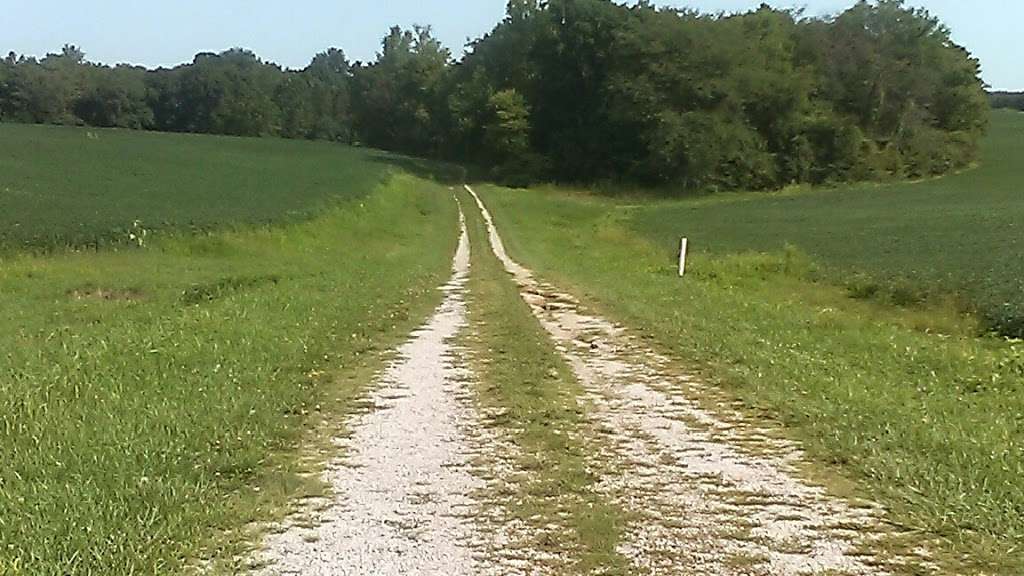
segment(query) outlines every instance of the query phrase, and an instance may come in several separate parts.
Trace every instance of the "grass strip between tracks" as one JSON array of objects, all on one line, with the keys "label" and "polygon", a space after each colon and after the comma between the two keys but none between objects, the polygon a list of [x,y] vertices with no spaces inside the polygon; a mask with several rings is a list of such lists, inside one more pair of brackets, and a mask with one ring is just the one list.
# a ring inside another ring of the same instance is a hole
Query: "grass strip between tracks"
[{"label": "grass strip between tracks", "polygon": [[[467,343],[478,382],[478,398],[484,409],[498,414],[493,423],[509,433],[519,453],[516,465],[520,472],[512,479],[510,493],[503,495],[513,515],[542,535],[531,546],[550,556],[569,561],[562,569],[575,573],[619,574],[625,570],[623,559],[615,552],[624,520],[622,512],[595,491],[596,477],[587,456],[588,446],[582,435],[587,425],[580,397],[582,391],[572,372],[518,293],[516,286],[490,249],[483,220],[471,197],[460,192],[472,244],[469,314],[471,328]],[[559,533],[551,534],[550,526],[559,526]]]}]

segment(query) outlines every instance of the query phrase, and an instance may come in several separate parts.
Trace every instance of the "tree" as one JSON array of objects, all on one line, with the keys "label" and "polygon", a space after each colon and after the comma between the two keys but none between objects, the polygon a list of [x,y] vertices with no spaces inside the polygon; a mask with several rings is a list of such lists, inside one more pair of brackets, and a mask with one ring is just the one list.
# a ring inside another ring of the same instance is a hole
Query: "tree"
[{"label": "tree", "polygon": [[19,122],[42,123],[51,124],[72,122],[68,110],[73,94],[73,90],[66,78],[44,67],[32,58],[21,62],[15,67],[8,80],[7,109],[6,117]]},{"label": "tree", "polygon": [[536,167],[530,144],[530,113],[525,99],[512,88],[494,93],[488,101],[489,121],[483,126],[483,139],[485,146],[485,154],[494,168],[493,173],[498,179],[520,184],[529,182]]},{"label": "tree", "polygon": [[145,81],[145,69],[120,66],[113,69],[97,67],[93,70],[89,85],[85,90],[74,102],[73,109],[76,116],[87,124],[94,126],[136,129],[152,128],[154,124],[154,114],[147,101],[147,87]]},{"label": "tree", "polygon": [[952,41],[949,30],[926,11],[907,7],[902,0],[862,0],[834,18],[809,18],[798,11],[761,8],[738,15],[706,15],[692,11],[661,8],[646,0],[630,5],[608,0],[508,0],[504,19],[472,44],[458,63],[425,26],[390,29],[373,63],[351,65],[339,48],[318,53],[303,71],[286,71],[242,49],[197,55],[192,63],[169,69],[111,68],[88,62],[81,50],[70,44],[40,60],[10,55],[0,63],[0,119],[259,136],[359,141],[379,148],[488,166],[495,178],[522,183],[539,178],[579,181],[620,178],[687,189],[769,189],[791,184],[942,174],[973,161],[989,114],[977,59]]},{"label": "tree", "polygon": [[162,131],[179,132],[186,131],[191,123],[181,105],[180,87],[182,72],[185,68],[181,67],[174,69],[160,69],[146,72],[144,80],[146,87],[146,102],[152,112],[154,129]]},{"label": "tree", "polygon": [[892,152],[903,158],[899,169],[916,176],[944,171],[969,161],[974,153],[961,145],[962,140],[975,141],[986,124],[986,108],[982,83],[979,78],[977,61],[952,42],[949,30],[925,10],[906,7],[902,0],[881,0],[874,5],[862,0],[831,23],[824,54],[825,98],[834,104],[838,112],[852,115],[881,154]]},{"label": "tree", "polygon": [[582,180],[614,176],[621,164],[612,152],[619,137],[608,120],[609,114],[605,93],[615,52],[615,36],[626,23],[627,10],[607,0],[551,0],[540,15],[533,47],[529,53],[533,59],[531,66],[536,76],[530,95],[535,141],[539,152],[549,159],[557,176],[568,180]]},{"label": "tree", "polygon": [[342,50],[335,48],[331,48],[326,51],[316,55],[305,70],[307,74],[327,84],[340,85],[346,84],[351,74],[351,66]]},{"label": "tree", "polygon": [[528,21],[536,15],[539,10],[539,4],[537,0],[508,0],[506,7],[506,24],[515,25]]},{"label": "tree", "polygon": [[11,101],[12,93],[12,81],[15,71],[15,67],[17,63],[17,56],[14,52],[10,52],[8,56],[0,61],[0,121],[11,115],[12,105]]},{"label": "tree", "polygon": [[309,93],[313,114],[311,130],[306,137],[340,141],[350,141],[353,135],[350,97],[352,68],[341,49],[332,48],[315,56],[310,64],[303,72],[309,83]]},{"label": "tree", "polygon": [[358,133],[369,145],[416,154],[436,154],[441,148],[444,139],[441,130],[446,102],[443,90],[450,60],[450,52],[435,39],[429,27],[416,26],[412,31],[394,27],[382,42],[382,49],[373,65],[353,69],[353,105],[356,112]]},{"label": "tree", "polygon": [[279,110],[271,98],[281,78],[281,72],[278,67],[264,63],[250,51],[239,49],[232,49],[219,54],[198,54],[193,63],[185,67],[180,74],[178,88],[178,104],[184,121],[182,128],[187,131],[212,133],[242,136],[257,136],[277,133]]},{"label": "tree", "polygon": [[291,72],[286,74],[285,78],[278,86],[274,96],[274,101],[280,110],[280,126],[279,135],[285,138],[302,139],[311,139],[315,137],[315,128],[318,118],[313,99],[313,82],[319,82],[304,74]]}]

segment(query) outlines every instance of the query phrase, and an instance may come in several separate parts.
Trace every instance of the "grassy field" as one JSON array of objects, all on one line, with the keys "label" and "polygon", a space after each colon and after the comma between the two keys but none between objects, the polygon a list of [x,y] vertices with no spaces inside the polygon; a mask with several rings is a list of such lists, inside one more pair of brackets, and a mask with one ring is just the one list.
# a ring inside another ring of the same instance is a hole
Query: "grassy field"
[{"label": "grassy field", "polygon": [[[203,235],[152,235],[144,248],[41,254],[7,252],[0,267],[0,523],[0,575],[62,575],[181,574],[185,561],[213,554],[223,534],[285,502],[300,485],[287,455],[320,410],[344,413],[365,381],[365,371],[378,351],[404,337],[440,299],[435,288],[447,278],[455,242],[455,209],[447,190],[406,175],[386,180],[383,169],[357,151],[321,144],[104,132],[96,142],[82,130],[1,126],[4,188],[0,201],[4,232],[14,211],[23,213],[22,228],[48,225],[53,237],[16,232],[17,242],[91,242],[125,220],[236,228]],[[300,213],[305,221],[277,227],[234,227],[239,223],[289,220]],[[37,159],[33,165],[9,164],[14,153]],[[32,181],[32,200],[20,197]],[[76,181],[75,189],[59,188],[65,181]],[[146,183],[145,196],[133,189]],[[194,160],[204,169],[186,168]]]},{"label": "grassy field", "polygon": [[10,124],[0,125],[0,249],[32,247],[90,246],[129,241],[128,237],[138,226],[150,231],[183,231],[220,229],[237,225],[294,222],[310,218],[338,200],[352,200],[368,193],[385,180],[392,157],[379,152],[315,142],[238,138]]},{"label": "grassy field", "polygon": [[[538,323],[490,248],[483,220],[471,196],[461,194],[473,248],[469,316],[474,328],[466,343],[471,352],[479,381],[478,398],[485,409],[502,414],[494,424],[512,429],[511,439],[521,455],[518,464],[526,475],[511,480],[516,489],[502,498],[517,520],[533,527],[542,537],[532,545],[562,562],[553,568],[558,574],[621,574],[626,563],[616,550],[623,523],[622,511],[594,492],[596,479],[586,460],[587,452],[597,448],[583,445],[579,428],[585,424],[578,398],[583,392],[567,364],[555,350],[546,332]],[[559,534],[550,534],[550,526],[559,526]]]},{"label": "grassy field", "polygon": [[[351,409],[378,351],[403,338],[436,303],[455,245],[455,209],[447,189],[398,172],[409,161],[329,144],[0,125],[0,482],[0,575],[180,574],[186,561],[217,554],[225,533],[267,515],[299,490],[293,449],[321,411],[336,415]],[[924,306],[900,306],[932,293],[962,292],[993,325],[1011,333],[1021,317],[1021,202],[1011,171],[1023,156],[1024,115],[999,112],[982,167],[941,181],[651,202],[548,190],[481,189],[514,256],[648,337],[653,345],[688,361],[754,411],[785,424],[816,458],[889,506],[895,523],[940,538],[950,572],[1017,575],[1024,556],[1024,345],[978,335],[974,321],[933,298]],[[617,571],[618,510],[592,498],[582,450],[569,432],[581,424],[573,380],[487,249],[477,213],[467,209],[475,249],[470,310],[482,402],[505,413],[535,478],[513,497],[519,517],[566,528],[567,541],[541,543],[581,559],[575,568]],[[689,279],[675,277],[673,249],[683,234],[697,246]],[[142,229],[151,232],[140,249],[127,236]],[[54,248],[112,245],[116,250],[63,251]]]},{"label": "grassy field", "polygon": [[1024,337],[1024,219],[1024,188],[1019,171],[1024,162],[1024,114],[1004,110],[994,112],[990,135],[983,141],[982,166],[947,178],[916,183],[850,186],[835,190],[786,192],[773,194],[726,194],[688,200],[635,204],[623,202],[620,209],[630,214],[629,227],[661,248],[666,262],[675,257],[680,237],[689,237],[695,250],[719,255],[747,251],[777,251],[789,244],[810,255],[831,280],[841,282],[858,295],[878,295],[897,303],[912,303],[939,294],[960,294],[963,303],[978,312],[986,326],[1011,336]]},{"label": "grassy field", "polygon": [[[1009,214],[1021,212],[1010,194],[1006,165],[997,164],[949,180],[888,188],[868,187],[795,196],[742,197],[644,204],[556,190],[515,191],[485,186],[482,191],[513,256],[645,336],[655,346],[688,362],[763,417],[781,422],[805,444],[813,458],[854,481],[860,490],[886,504],[898,526],[939,540],[938,550],[952,574],[978,573],[1016,575],[1024,564],[1024,406],[1024,344],[977,336],[972,321],[948,306],[902,307],[877,299],[853,299],[847,286],[818,281],[812,262],[800,251],[780,249],[786,241],[805,239],[803,247],[820,260],[850,244],[849,255],[862,237],[856,222],[873,222],[885,214],[892,235],[902,219],[908,239],[895,245],[884,234],[869,234],[860,258],[949,263],[948,274],[961,262],[975,275],[993,274],[993,281],[1018,282],[1019,252],[1002,250],[1012,240],[990,232],[989,227],[1010,227]],[[940,246],[908,237],[920,233],[934,237],[954,231],[963,235],[974,217],[987,223],[980,232],[989,242],[950,256]],[[690,277],[679,280],[668,239],[684,230],[702,249],[693,257]],[[969,198],[989,198],[986,211],[954,197],[956,188]],[[964,190],[955,184],[970,179],[997,188]],[[772,238],[765,254],[750,253],[759,238]],[[901,191],[918,195],[921,209],[894,195]],[[1003,117],[994,137],[1017,125]],[[945,202],[946,210],[929,210],[926,199]],[[836,258],[836,271],[855,264]],[[874,261],[872,270],[899,270]],[[824,225],[829,209],[835,211],[830,228]],[[797,236],[802,222],[813,232]],[[872,244],[880,236],[890,241]]]}]

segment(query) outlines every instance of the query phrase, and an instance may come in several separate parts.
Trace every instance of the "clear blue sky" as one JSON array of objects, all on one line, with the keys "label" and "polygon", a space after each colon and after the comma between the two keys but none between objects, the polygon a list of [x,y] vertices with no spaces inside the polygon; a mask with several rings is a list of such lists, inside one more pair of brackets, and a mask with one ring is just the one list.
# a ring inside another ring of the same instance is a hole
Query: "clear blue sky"
[{"label": "clear blue sky", "polygon": [[[66,42],[81,46],[90,60],[107,63],[127,62],[149,66],[167,66],[189,61],[197,51],[216,51],[237,46],[249,48],[266,59],[294,68],[305,66],[313,54],[332,46],[342,47],[353,60],[372,60],[381,38],[391,24],[431,23],[439,37],[458,55],[466,41],[488,31],[503,15],[505,0],[175,0],[171,1],[105,0],[0,0],[0,51],[40,55],[57,50]],[[1024,0],[911,0],[911,4],[927,8],[952,28],[956,41],[968,47],[983,63],[985,80],[996,89],[1024,90],[1024,66],[1019,45],[1019,29],[1024,19]],[[686,0],[659,3],[714,12],[744,10],[758,7],[760,0]],[[811,14],[833,13],[851,5],[853,0],[776,0],[769,3],[781,7],[803,6]]]}]

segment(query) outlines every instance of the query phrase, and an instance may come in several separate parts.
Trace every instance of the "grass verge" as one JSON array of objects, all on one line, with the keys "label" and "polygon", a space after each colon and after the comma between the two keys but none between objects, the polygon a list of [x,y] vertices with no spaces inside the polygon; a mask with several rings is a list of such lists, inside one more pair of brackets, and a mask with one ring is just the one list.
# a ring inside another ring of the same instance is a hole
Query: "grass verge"
[{"label": "grass verge", "polygon": [[[482,192],[513,256],[615,319],[633,327],[658,348],[702,368],[702,372],[763,417],[780,420],[817,460],[835,467],[891,510],[891,518],[904,528],[939,537],[951,573],[1017,574],[1024,563],[1024,431],[1024,348],[1021,344],[954,331],[959,322],[945,309],[911,310],[851,299],[843,288],[806,281],[807,261],[794,252],[693,258],[691,276],[682,281],[666,252],[636,232],[629,213],[616,202],[550,192],[514,191],[482,186]],[[947,334],[921,330],[920,326],[946,326]]]},{"label": "grass verge", "polygon": [[956,294],[963,308],[977,313],[985,328],[1009,336],[1024,337],[1024,192],[1021,187],[1020,167],[1024,159],[1024,114],[1004,110],[993,112],[990,133],[982,140],[982,165],[947,177],[917,182],[845,185],[832,190],[798,189],[774,193],[725,193],[681,200],[619,199],[618,209],[630,216],[626,226],[658,247],[666,259],[673,257],[681,237],[689,237],[694,248],[721,256],[749,251],[779,252],[791,244],[825,266],[820,272],[832,282],[849,288],[851,294],[911,305]]},{"label": "grass verge", "polygon": [[455,211],[448,194],[435,185],[409,177],[398,177],[360,201],[344,204],[311,221],[282,228],[229,232],[200,237],[157,238],[144,249],[7,258],[0,269],[0,530],[0,574],[63,575],[180,574],[190,559],[216,554],[221,535],[267,513],[303,487],[290,456],[319,409],[343,413],[365,381],[367,357],[409,332],[440,300],[435,287],[446,281],[455,244]]},{"label": "grass verge", "polygon": [[461,193],[473,250],[469,295],[469,319],[472,327],[465,343],[470,351],[478,384],[478,400],[487,411],[499,414],[493,423],[509,433],[519,453],[518,468],[523,472],[513,482],[515,492],[506,499],[515,518],[544,533],[549,525],[563,528],[557,538],[550,534],[532,545],[544,552],[569,561],[566,569],[579,574],[620,574],[624,569],[623,559],[615,552],[623,524],[622,511],[595,492],[595,475],[588,465],[587,448],[581,436],[586,423],[578,399],[583,391],[520,295],[514,283],[490,250],[483,220],[470,195]]}]

